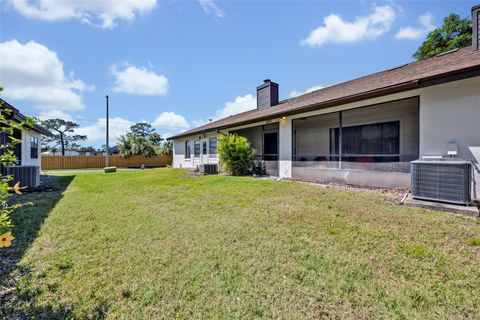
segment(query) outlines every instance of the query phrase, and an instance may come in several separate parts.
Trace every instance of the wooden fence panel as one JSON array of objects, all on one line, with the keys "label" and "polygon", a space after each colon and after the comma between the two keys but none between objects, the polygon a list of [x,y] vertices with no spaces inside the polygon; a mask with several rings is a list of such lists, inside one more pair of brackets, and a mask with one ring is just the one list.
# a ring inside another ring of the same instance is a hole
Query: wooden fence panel
[{"label": "wooden fence panel", "polygon": [[[68,169],[104,168],[105,158],[102,156],[41,156],[41,170]],[[109,165],[121,168],[127,168],[140,167],[142,164],[146,167],[164,167],[172,163],[172,156],[166,155],[161,155],[152,157],[136,156],[132,156],[127,158],[123,158],[117,155],[109,156]]]}]

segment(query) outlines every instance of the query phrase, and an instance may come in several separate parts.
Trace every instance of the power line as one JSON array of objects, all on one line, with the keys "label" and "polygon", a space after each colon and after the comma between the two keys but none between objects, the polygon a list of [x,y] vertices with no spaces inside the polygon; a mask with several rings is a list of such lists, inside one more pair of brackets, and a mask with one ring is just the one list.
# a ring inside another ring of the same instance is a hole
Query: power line
[{"label": "power line", "polygon": [[[72,117],[62,117],[62,119],[67,120],[71,120],[87,122],[96,123],[100,122],[102,123],[106,123],[106,120],[100,119],[95,120],[93,119],[78,118]],[[48,119],[56,119],[59,117],[41,115],[39,114],[25,114],[26,116],[31,117],[38,117]],[[124,124],[131,125],[135,124],[133,122],[129,122],[115,121],[110,120],[109,122],[111,123],[118,124]],[[158,128],[181,129],[185,129],[184,127],[158,126]]]},{"label": "power line", "polygon": [[[100,122],[106,122],[106,120],[96,119],[98,120],[81,118],[69,117],[62,117],[62,119],[67,120],[73,120],[87,122],[95,122],[93,123]],[[32,117],[37,117],[49,119],[56,119],[59,117],[41,115],[37,114],[26,115]],[[132,122],[111,121],[110,121],[110,123],[127,124],[132,124]]]}]

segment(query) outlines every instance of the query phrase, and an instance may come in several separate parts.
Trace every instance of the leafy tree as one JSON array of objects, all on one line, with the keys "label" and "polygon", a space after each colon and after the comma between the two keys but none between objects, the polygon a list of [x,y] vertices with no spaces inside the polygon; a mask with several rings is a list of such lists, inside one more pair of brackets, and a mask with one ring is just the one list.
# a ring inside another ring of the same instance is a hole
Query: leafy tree
[{"label": "leafy tree", "polygon": [[63,157],[65,154],[65,149],[75,149],[80,147],[77,142],[86,140],[88,136],[84,135],[73,134],[74,130],[80,126],[76,123],[56,118],[58,119],[51,119],[43,121],[41,124],[53,134],[49,137],[44,138],[44,145],[51,149],[59,146]]},{"label": "leafy tree", "polygon": [[[35,126],[35,119],[31,118],[27,118],[24,122],[19,123],[10,120],[11,116],[12,110],[3,107],[3,101],[0,99],[0,133],[4,138],[0,146],[0,163],[4,166],[8,166],[16,163],[17,160],[15,156],[14,149],[16,144],[22,142],[13,136],[15,128],[19,128],[25,124],[31,127]],[[20,194],[20,187],[18,183],[13,187],[9,186],[13,178],[10,176],[6,176],[0,175],[0,248],[9,247],[14,238],[11,233],[13,226],[11,220],[11,215],[14,209],[15,209],[23,205],[21,204],[10,204],[9,199],[12,191]],[[4,89],[0,87],[0,93]]]},{"label": "leafy tree", "polygon": [[220,161],[224,166],[225,170],[233,175],[244,175],[250,173],[252,169],[255,155],[255,150],[250,145],[247,138],[233,134],[228,135],[220,135],[219,139],[218,152]]},{"label": "leafy tree", "polygon": [[442,26],[431,31],[428,35],[426,39],[412,56],[418,60],[422,60],[452,49],[468,46],[472,44],[472,23],[471,19],[467,18],[462,19],[458,14],[451,14],[444,18]]},{"label": "leafy tree", "polygon": [[156,131],[155,130],[149,123],[145,122],[140,122],[135,124],[130,127],[130,134],[141,138],[146,139],[152,134]]},{"label": "leafy tree", "polygon": [[160,134],[154,132],[148,136],[148,141],[149,141],[156,146],[160,146],[162,141],[164,140],[161,136]]},{"label": "leafy tree", "polygon": [[140,122],[136,124],[131,126],[130,129],[126,134],[119,137],[118,140],[117,146],[121,155],[127,157],[134,155],[142,155],[148,157],[156,155],[160,145],[163,139],[155,130],[149,123],[144,122]]}]

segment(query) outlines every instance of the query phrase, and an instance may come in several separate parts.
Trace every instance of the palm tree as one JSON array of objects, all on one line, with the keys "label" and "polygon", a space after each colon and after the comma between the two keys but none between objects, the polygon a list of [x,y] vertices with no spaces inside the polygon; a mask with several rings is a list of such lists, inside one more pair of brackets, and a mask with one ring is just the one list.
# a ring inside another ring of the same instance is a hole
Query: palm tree
[{"label": "palm tree", "polygon": [[119,150],[120,155],[124,157],[128,157],[134,155],[141,155],[149,157],[156,155],[156,148],[154,144],[148,140],[141,137],[129,134],[127,134],[119,137],[117,146]]}]

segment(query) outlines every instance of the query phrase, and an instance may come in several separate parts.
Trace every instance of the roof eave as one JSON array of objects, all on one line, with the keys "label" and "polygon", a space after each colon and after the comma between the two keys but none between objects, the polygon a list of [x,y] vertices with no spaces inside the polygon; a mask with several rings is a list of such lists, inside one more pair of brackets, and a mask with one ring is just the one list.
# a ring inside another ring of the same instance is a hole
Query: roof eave
[{"label": "roof eave", "polygon": [[19,110],[6,101],[0,98],[0,103],[5,106],[2,106],[3,108],[12,110],[13,112],[12,120],[14,120],[18,123],[24,122],[23,126],[28,128],[39,133],[47,136],[51,136],[52,135],[50,131],[49,131],[43,127],[37,124],[35,126],[31,127],[24,123],[25,122],[27,118],[27,117],[22,114]]},{"label": "roof eave", "polygon": [[372,98],[414,89],[419,87],[419,81],[415,80],[415,81],[406,82],[401,84],[370,91],[337,99],[331,100],[325,102],[307,105],[288,111],[282,111],[270,114],[265,116],[243,121],[236,122],[228,125],[221,126],[180,134],[167,138],[167,140],[173,140],[198,134],[219,130],[266,120],[276,118],[293,115],[299,113],[312,111],[325,108]]},{"label": "roof eave", "polygon": [[231,124],[205,129],[201,129],[197,131],[179,134],[166,139],[169,141],[194,135],[219,130],[266,120],[279,117],[288,116],[299,113],[306,112],[353,102],[379,97],[384,95],[397,93],[430,86],[473,77],[480,76],[480,65],[470,67],[452,71],[428,77],[370,91],[365,92],[315,104],[307,105],[289,111],[273,113],[265,116],[243,121],[236,122]]},{"label": "roof eave", "polygon": [[51,132],[46,129],[43,127],[37,124],[33,126],[34,127],[28,125],[25,123],[26,119],[26,117],[22,114],[18,112],[15,112],[13,120],[14,120],[19,123],[23,123],[23,125],[22,126],[29,129],[46,136],[51,136]]}]

